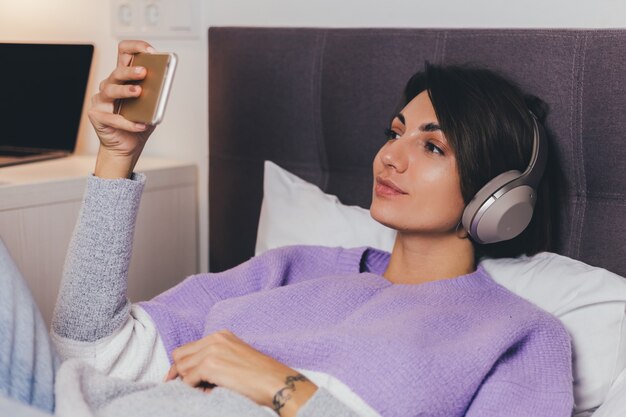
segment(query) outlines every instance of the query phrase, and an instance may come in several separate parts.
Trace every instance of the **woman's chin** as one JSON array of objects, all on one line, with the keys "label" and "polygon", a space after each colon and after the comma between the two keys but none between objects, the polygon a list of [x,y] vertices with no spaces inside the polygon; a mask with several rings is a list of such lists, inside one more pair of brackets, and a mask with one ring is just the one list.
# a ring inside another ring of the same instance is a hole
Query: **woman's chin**
[{"label": "woman's chin", "polygon": [[374,200],[369,211],[372,219],[385,226],[395,230],[400,233],[416,234],[439,236],[444,235],[455,234],[457,224],[460,213],[441,211],[434,213],[423,213],[416,208],[410,209],[406,207],[402,210],[397,206],[382,204]]},{"label": "woman's chin", "polygon": [[387,210],[377,207],[374,203],[370,208],[370,215],[372,219],[385,226],[395,230],[398,230],[397,218],[397,214],[392,213],[391,210]]}]

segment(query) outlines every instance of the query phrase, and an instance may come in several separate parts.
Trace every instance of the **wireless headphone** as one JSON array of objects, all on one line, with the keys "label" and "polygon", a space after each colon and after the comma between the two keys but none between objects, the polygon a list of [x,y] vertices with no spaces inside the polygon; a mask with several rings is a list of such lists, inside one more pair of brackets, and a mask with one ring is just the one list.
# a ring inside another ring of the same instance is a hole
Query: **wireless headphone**
[{"label": "wireless headphone", "polygon": [[547,160],[548,146],[544,131],[540,126],[535,115],[530,112],[533,123],[533,144],[532,155],[528,166],[522,174],[517,170],[512,170],[499,174],[478,191],[464,210],[462,217],[462,226],[477,243],[484,244],[500,242],[514,238],[522,232],[528,225],[532,217],[537,195],[536,190],[544,172]]}]

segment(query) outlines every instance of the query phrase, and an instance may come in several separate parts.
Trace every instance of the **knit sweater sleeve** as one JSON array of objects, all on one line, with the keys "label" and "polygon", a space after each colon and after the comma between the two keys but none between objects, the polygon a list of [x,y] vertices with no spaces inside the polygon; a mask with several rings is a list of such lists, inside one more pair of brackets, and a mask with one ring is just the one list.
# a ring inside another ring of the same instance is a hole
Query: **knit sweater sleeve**
[{"label": "knit sweater sleeve", "polygon": [[103,179],[93,176],[89,177],[83,202],[67,253],[59,292],[52,319],[52,329],[57,335],[79,341],[92,342],[106,337],[122,326],[128,318],[131,306],[127,296],[127,279],[137,213],[145,179],[144,174],[134,174],[133,179],[119,179],[113,180]]},{"label": "knit sweater sleeve", "polygon": [[573,410],[573,385],[571,361],[571,341],[568,333],[558,319],[547,314],[542,314],[531,326],[523,338],[517,341],[501,356],[480,386],[467,411],[466,417],[483,417],[487,416],[510,417],[534,416],[539,417],[570,417]]},{"label": "knit sweater sleeve", "polygon": [[61,284],[52,319],[51,338],[61,359],[79,358],[109,375],[140,381],[161,381],[169,365],[162,342],[150,317],[137,306],[132,306],[127,297],[127,281],[136,217],[145,180],[145,174],[134,174],[132,179],[105,179],[89,176],[84,199],[67,253]]},{"label": "knit sweater sleeve", "polygon": [[325,388],[318,388],[312,397],[298,410],[297,417],[329,417],[333,416],[350,417],[360,417],[360,414],[350,408],[331,394]]}]

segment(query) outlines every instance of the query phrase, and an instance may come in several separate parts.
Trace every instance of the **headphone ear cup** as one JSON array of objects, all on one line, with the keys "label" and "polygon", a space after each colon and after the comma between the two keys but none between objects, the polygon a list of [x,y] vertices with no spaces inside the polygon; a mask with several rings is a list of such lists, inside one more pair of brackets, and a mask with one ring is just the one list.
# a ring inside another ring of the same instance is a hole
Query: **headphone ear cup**
[{"label": "headphone ear cup", "polygon": [[510,170],[502,173],[491,180],[480,189],[465,208],[462,219],[463,227],[477,243],[493,243],[514,238],[524,230],[530,221],[535,204],[535,192],[530,186],[518,186],[496,199],[493,195],[504,186],[520,177],[522,173],[516,170]]},{"label": "headphone ear cup", "polygon": [[536,198],[535,191],[528,185],[523,184],[515,187],[505,193],[493,202],[479,219],[475,219],[476,225],[476,240],[480,243],[494,243],[512,239],[520,234],[529,224],[533,214]]},{"label": "headphone ear cup", "polygon": [[471,230],[471,222],[472,220],[480,209],[491,197],[495,192],[507,184],[521,175],[521,172],[516,170],[511,170],[502,173],[492,179],[483,186],[475,195],[463,211],[462,222],[464,228],[469,231]]}]

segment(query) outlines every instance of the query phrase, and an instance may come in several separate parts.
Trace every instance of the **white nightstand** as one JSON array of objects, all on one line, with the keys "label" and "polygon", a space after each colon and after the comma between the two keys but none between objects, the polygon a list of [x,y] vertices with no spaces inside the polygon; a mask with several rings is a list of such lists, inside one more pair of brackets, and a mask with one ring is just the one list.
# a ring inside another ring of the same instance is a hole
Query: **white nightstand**
[{"label": "white nightstand", "polygon": [[[92,174],[95,163],[95,156],[72,156],[65,158],[0,168],[0,235],[29,285],[46,321],[49,325],[60,282],[65,255],[81,204],[88,175]],[[187,276],[198,272],[198,236],[197,167],[191,163],[144,157],[139,162],[135,171],[145,173],[147,177],[136,226],[128,290],[131,301],[146,300],[178,283]]]}]

